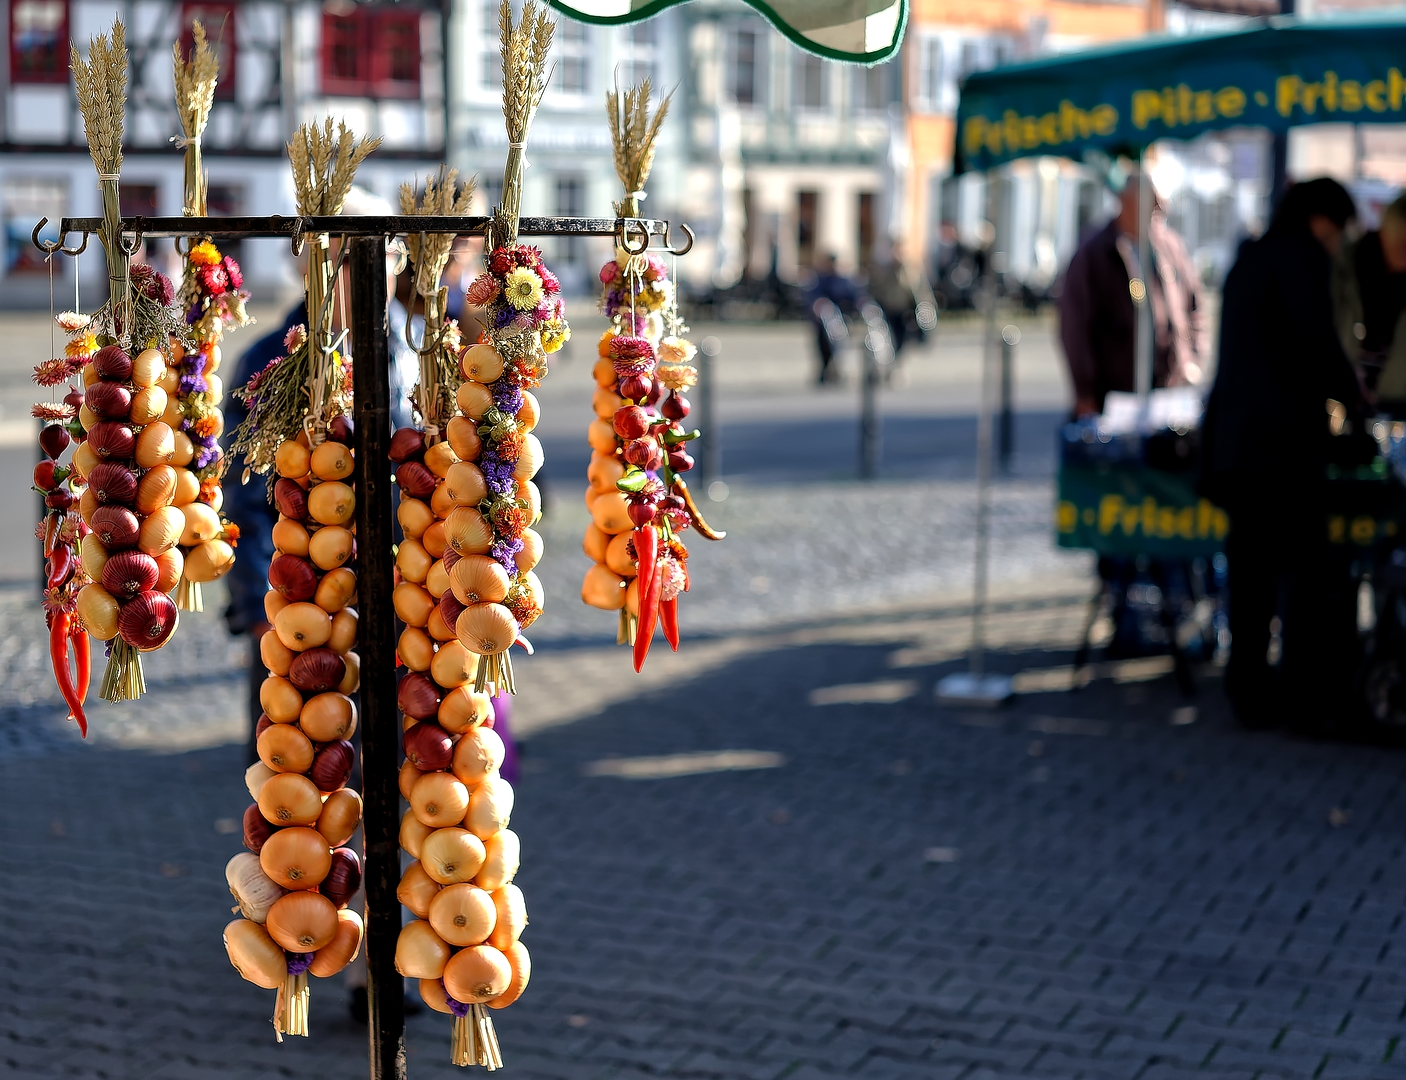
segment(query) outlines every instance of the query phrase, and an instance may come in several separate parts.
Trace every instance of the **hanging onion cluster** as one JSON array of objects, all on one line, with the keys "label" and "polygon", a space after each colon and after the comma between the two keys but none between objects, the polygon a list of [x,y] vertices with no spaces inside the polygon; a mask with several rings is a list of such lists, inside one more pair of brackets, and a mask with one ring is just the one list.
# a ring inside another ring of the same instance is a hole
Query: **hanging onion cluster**
[{"label": "hanging onion cluster", "polygon": [[260,654],[269,673],[259,692],[263,712],[255,730],[260,761],[249,768],[245,781],[255,802],[244,813],[245,852],[231,860],[226,874],[243,916],[225,928],[225,942],[231,961],[243,977],[261,987],[279,990],[274,1022],[279,1034],[307,1034],[307,974],[328,978],[343,969],[360,951],[362,918],[347,906],[362,882],[360,859],[347,844],[361,821],[362,798],[348,786],[356,756],[350,739],[357,725],[358,655],[352,650],[357,634],[355,554],[353,468],[350,419],[338,414],[327,424],[330,438],[311,449],[306,435],[283,443],[276,454],[274,496],[279,512],[264,610],[273,627],[260,640]]}]

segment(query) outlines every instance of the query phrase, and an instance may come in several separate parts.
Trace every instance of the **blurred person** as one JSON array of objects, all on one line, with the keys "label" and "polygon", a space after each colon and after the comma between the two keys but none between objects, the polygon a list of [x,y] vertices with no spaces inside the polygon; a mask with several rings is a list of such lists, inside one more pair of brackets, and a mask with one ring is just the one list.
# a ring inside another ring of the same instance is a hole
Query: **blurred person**
[{"label": "blurred person", "polygon": [[1087,237],[1078,248],[1065,273],[1059,304],[1060,337],[1075,389],[1075,416],[1101,414],[1108,391],[1135,391],[1137,309],[1129,288],[1133,278],[1150,276],[1153,332],[1153,387],[1199,384],[1209,351],[1200,281],[1182,239],[1166,222],[1161,206],[1155,204],[1150,225],[1151,275],[1138,273],[1139,175],[1131,174],[1120,194],[1120,212],[1101,229]]},{"label": "blurred person", "polygon": [[[1223,289],[1218,367],[1204,422],[1202,492],[1228,511],[1232,528],[1228,537],[1231,651],[1224,684],[1238,720],[1247,727],[1270,727],[1285,722],[1314,731],[1332,723],[1335,703],[1345,700],[1357,662],[1356,585],[1330,553],[1327,536],[1326,467],[1335,455],[1334,437],[1363,414],[1358,381],[1337,334],[1330,294],[1330,268],[1355,209],[1349,193],[1334,180],[1320,179],[1295,185],[1286,193],[1264,237],[1243,243]],[[1268,662],[1272,619],[1280,619],[1281,652],[1277,673]]]},{"label": "blurred person", "polygon": [[817,383],[822,385],[839,380],[833,369],[833,362],[836,346],[843,339],[837,332],[836,321],[857,313],[859,304],[859,292],[854,283],[837,269],[837,256],[833,253],[826,253],[819,262],[815,279],[807,290],[806,304],[816,331],[817,351],[819,363]]},{"label": "blurred person", "polygon": [[1406,415],[1406,195],[1400,196],[1384,210],[1379,228],[1356,239],[1344,238],[1340,255],[1333,263],[1333,289],[1340,341],[1364,385],[1372,390],[1380,406],[1397,415]]},{"label": "blurred person", "polygon": [[936,284],[936,291],[942,296],[948,308],[972,307],[974,294],[985,268],[984,252],[967,246],[961,240],[956,224],[950,220],[941,222],[938,241],[933,258],[933,280]]},{"label": "blurred person", "polygon": [[900,242],[894,241],[891,246],[889,257],[870,271],[866,290],[881,309],[888,327],[893,351],[893,363],[897,365],[909,334],[917,330],[916,314],[917,298],[912,276],[903,260],[903,249]]}]

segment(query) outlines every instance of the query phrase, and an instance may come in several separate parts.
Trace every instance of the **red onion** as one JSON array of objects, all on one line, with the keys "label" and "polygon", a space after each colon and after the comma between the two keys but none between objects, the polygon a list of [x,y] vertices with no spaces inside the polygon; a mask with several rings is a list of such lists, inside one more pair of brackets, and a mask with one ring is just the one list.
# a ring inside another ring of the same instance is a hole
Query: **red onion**
[{"label": "red onion", "polygon": [[643,408],[631,405],[622,407],[615,411],[612,422],[615,433],[624,440],[632,440],[641,438],[649,431],[649,416]]},{"label": "red onion", "polygon": [[39,440],[40,446],[49,458],[56,459],[65,451],[71,442],[71,438],[65,427],[61,424],[50,424],[41,429]]},{"label": "red onion", "polygon": [[332,792],[345,786],[351,774],[355,758],[355,750],[348,740],[338,740],[324,745],[316,752],[312,765],[308,771],[307,776],[317,787],[320,792]]},{"label": "red onion", "polygon": [[273,722],[266,713],[261,713],[260,717],[256,724],[254,735],[256,739],[267,728],[272,726]]},{"label": "red onion", "polygon": [[129,416],[132,397],[131,391],[117,382],[98,381],[89,387],[85,397],[85,403],[96,416],[104,420],[125,420]]},{"label": "red onion", "polygon": [[331,867],[319,887],[319,891],[338,908],[343,908],[350,902],[360,888],[362,877],[361,862],[353,849],[342,847],[331,851]]},{"label": "red onion", "polygon": [[262,849],[264,843],[277,829],[265,819],[259,809],[257,804],[253,804],[247,807],[243,815],[243,841],[246,848],[257,856]]},{"label": "red onion", "polygon": [[101,584],[106,590],[120,601],[129,599],[154,588],[159,577],[159,568],[154,558],[140,551],[126,550],[112,555],[104,564],[101,574]]},{"label": "red onion", "polygon": [[654,380],[647,376],[630,376],[620,380],[619,391],[621,397],[631,401],[638,401],[645,400],[654,388]]},{"label": "red onion", "polygon": [[691,405],[687,397],[675,390],[663,403],[661,407],[662,416],[670,420],[681,420],[688,416],[691,409]]},{"label": "red onion", "polygon": [[657,512],[655,505],[648,502],[635,502],[631,501],[627,508],[630,519],[637,526],[643,526],[650,523],[655,519]]},{"label": "red onion", "polygon": [[119,633],[127,643],[143,651],[148,651],[158,648],[166,642],[175,628],[178,615],[176,606],[169,596],[155,591],[148,591],[139,594],[123,606],[119,615]]},{"label": "red onion", "polygon": [[[440,613],[446,625],[451,629],[456,627],[459,615],[465,610],[465,605],[460,602],[451,590],[446,590],[440,599],[439,604]],[[446,556],[450,553],[446,550]]]},{"label": "red onion", "polygon": [[132,358],[118,345],[108,345],[98,350],[92,361],[95,370],[100,378],[119,382],[123,382],[130,378],[133,368]]},{"label": "red onion", "polygon": [[130,427],[123,423],[115,421],[103,421],[96,424],[88,433],[88,441],[99,458],[104,459],[126,460],[132,458],[135,447],[135,437]]},{"label": "red onion", "polygon": [[453,741],[445,730],[433,722],[422,721],[414,724],[403,734],[403,745],[407,759],[423,772],[432,772],[448,768],[453,760]]},{"label": "red onion", "polygon": [[301,602],[311,600],[317,589],[317,575],[311,563],[301,557],[288,554],[282,554],[275,557],[271,562],[268,573],[270,586],[291,602]]},{"label": "red onion", "polygon": [[333,441],[339,442],[350,447],[354,436],[355,425],[351,417],[345,414],[339,414],[330,420],[328,426],[328,437]]},{"label": "red onion", "polygon": [[134,502],[137,494],[138,482],[134,473],[123,465],[113,461],[106,461],[98,464],[93,468],[88,480],[90,486],[98,503],[131,506]]},{"label": "red onion", "polygon": [[388,455],[392,462],[398,464],[417,459],[425,452],[425,441],[423,432],[411,427],[397,429],[392,438],[390,444]]},{"label": "red onion", "polygon": [[398,704],[402,712],[415,719],[420,720],[435,716],[437,712],[439,699],[438,689],[430,677],[420,672],[408,672],[401,678],[397,695]]},{"label": "red onion", "polygon": [[48,493],[45,497],[45,504],[48,508],[63,511],[68,510],[76,500],[75,496],[66,488],[60,488]]},{"label": "red onion", "polygon": [[275,502],[280,512],[286,517],[295,521],[302,521],[307,515],[307,495],[300,485],[291,479],[281,478],[275,484]]},{"label": "red onion", "polygon": [[648,436],[629,440],[624,446],[622,456],[627,463],[643,468],[648,468],[651,460],[660,455],[659,443],[653,438]]},{"label": "red onion", "polygon": [[94,512],[90,523],[100,542],[110,551],[126,550],[135,546],[139,537],[140,523],[131,510],[116,506],[101,506]]},{"label": "red onion", "polygon": [[405,495],[419,499],[428,499],[433,494],[436,484],[436,478],[429,468],[417,461],[408,461],[401,464],[396,470],[396,481]]},{"label": "red onion", "polygon": [[340,654],[324,645],[297,654],[290,665],[288,677],[297,688],[306,692],[317,693],[337,689],[346,673],[346,663]]},{"label": "red onion", "polygon": [[37,463],[33,471],[33,479],[35,487],[46,493],[51,491],[61,483],[57,476],[57,471],[60,467],[52,460],[46,459]]},{"label": "red onion", "polygon": [[459,553],[450,548],[446,547],[443,557],[445,573],[452,571],[453,567],[462,557]]}]

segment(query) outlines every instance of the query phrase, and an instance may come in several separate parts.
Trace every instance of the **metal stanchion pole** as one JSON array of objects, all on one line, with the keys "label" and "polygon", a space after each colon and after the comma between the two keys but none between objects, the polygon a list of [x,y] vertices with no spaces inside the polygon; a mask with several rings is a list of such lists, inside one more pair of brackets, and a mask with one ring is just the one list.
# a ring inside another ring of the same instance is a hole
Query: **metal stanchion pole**
[{"label": "metal stanchion pole", "polygon": [[401,917],[396,891],[400,879],[398,753],[401,732],[396,703],[394,612],[388,601],[393,589],[391,469],[389,464],[390,404],[386,253],[384,236],[349,238],[350,258],[357,498],[356,514],[359,593],[371,601],[361,606],[358,634],[362,663],[361,698],[365,860],[366,945],[371,1080],[405,1080],[404,981],[394,967]]},{"label": "metal stanchion pole", "polygon": [[1013,367],[1015,346],[1019,343],[1021,336],[1019,328],[1009,324],[1002,329],[1001,336],[1000,403],[998,440],[1000,469],[1002,473],[1009,473],[1014,444],[1013,407]]},{"label": "metal stanchion pole", "polygon": [[861,375],[860,455],[859,472],[861,479],[872,479],[877,476],[882,450],[881,420],[878,413],[877,391],[881,376],[881,368],[888,363],[890,349],[887,327],[882,311],[875,304],[866,304],[861,313],[867,326],[863,341],[863,369]]},{"label": "metal stanchion pole", "polygon": [[714,384],[716,376],[716,357],[721,353],[721,342],[717,337],[709,335],[700,342],[698,400],[702,416],[698,426],[703,444],[700,464],[702,468],[702,487],[709,490],[710,498],[712,485],[721,480],[722,474],[721,462],[722,458],[716,414],[716,396]]}]

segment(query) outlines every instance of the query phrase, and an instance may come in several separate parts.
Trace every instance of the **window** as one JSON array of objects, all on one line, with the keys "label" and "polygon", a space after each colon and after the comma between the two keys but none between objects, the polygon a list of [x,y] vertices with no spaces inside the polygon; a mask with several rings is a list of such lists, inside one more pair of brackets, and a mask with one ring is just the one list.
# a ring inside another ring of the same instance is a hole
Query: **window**
[{"label": "window", "polygon": [[874,255],[875,229],[875,195],[871,192],[860,192],[858,196],[857,215],[857,240],[858,262],[861,267],[868,268],[872,266]]},{"label": "window", "polygon": [[811,191],[798,191],[797,196],[797,259],[799,267],[806,268],[814,265],[818,201],[818,193]]},{"label": "window", "polygon": [[324,11],[322,22],[322,90],[329,95],[366,96],[381,98],[418,98],[420,93],[419,15],[414,11],[357,9],[345,14]]},{"label": "window", "polygon": [[[67,211],[67,183],[61,179],[15,175],[11,173],[0,188],[0,201],[3,205],[5,268],[7,274],[47,274],[50,269],[43,255],[31,242],[31,231],[40,217],[49,217],[50,224],[41,235],[43,239],[55,241],[59,240],[57,223]],[[60,267],[56,267],[59,273],[66,272]]]},{"label": "window", "polygon": [[982,43],[974,38],[962,41],[960,67],[958,75],[959,79],[963,78],[987,66],[983,63],[982,52]]},{"label": "window", "polygon": [[12,0],[10,8],[10,78],[12,83],[67,83],[69,74],[69,14],[67,0]]},{"label": "window", "polygon": [[552,83],[555,93],[579,97],[589,91],[589,28],[584,24],[563,18],[558,24],[554,42],[556,57],[556,68]]},{"label": "window", "polygon": [[482,46],[480,54],[480,86],[486,89],[502,89],[502,78],[499,27],[499,5],[493,0],[486,0],[482,5]]},{"label": "window", "polygon": [[732,36],[728,68],[727,91],[734,102],[740,105],[762,105],[758,65],[759,36],[754,29],[737,29]]},{"label": "window", "polygon": [[941,37],[929,36],[920,39],[917,60],[917,81],[916,94],[918,109],[929,112],[941,111],[944,67],[943,44]]},{"label": "window", "polygon": [[829,108],[829,66],[826,60],[812,54],[796,51],[793,55],[793,97],[796,108],[817,110]]},{"label": "window", "polygon": [[[559,176],[556,182],[556,215],[567,217],[581,217],[585,211],[585,183],[581,178],[572,176]],[[568,236],[560,239],[558,251],[560,260],[564,263],[575,266],[583,261],[584,253],[582,238],[578,236]]]},{"label": "window", "polygon": [[619,50],[619,81],[621,89],[641,84],[646,77],[653,82],[656,78],[655,64],[657,40],[654,19],[627,25]]},{"label": "window", "polygon": [[208,40],[215,47],[219,72],[215,95],[216,100],[234,100],[236,83],[236,16],[234,3],[221,3],[191,2],[183,5],[181,13],[181,41],[182,55],[188,57],[194,46],[193,21],[200,20]]},{"label": "window", "polygon": [[486,216],[490,214],[494,208],[501,204],[503,191],[501,171],[496,174],[488,177],[481,176],[476,187],[476,198],[482,199],[481,210],[477,212]]},{"label": "window", "polygon": [[884,112],[892,99],[892,89],[894,69],[891,62],[869,67],[857,67],[853,69],[853,90],[854,112]]}]

